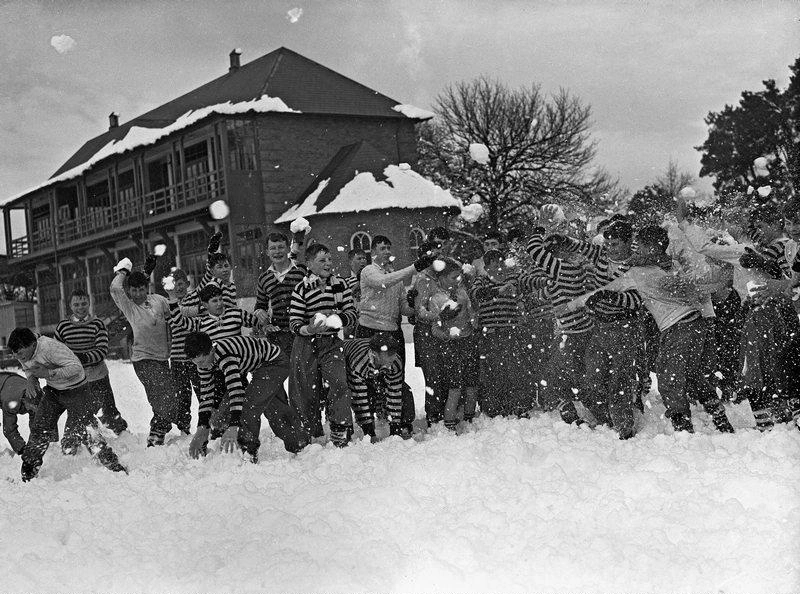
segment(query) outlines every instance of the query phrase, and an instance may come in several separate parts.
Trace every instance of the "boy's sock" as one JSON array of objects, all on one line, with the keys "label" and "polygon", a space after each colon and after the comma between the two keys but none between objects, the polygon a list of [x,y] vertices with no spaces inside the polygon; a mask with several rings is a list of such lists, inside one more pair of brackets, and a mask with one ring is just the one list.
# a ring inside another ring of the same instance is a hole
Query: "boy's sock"
[{"label": "boy's sock", "polygon": [[756,427],[759,431],[763,432],[771,430],[774,426],[774,421],[772,411],[768,409],[753,410],[754,417],[756,422]]},{"label": "boy's sock", "polygon": [[343,448],[347,446],[352,436],[353,430],[352,426],[347,424],[331,423],[330,426],[330,438],[332,443],[337,447]]},{"label": "boy's sock", "polygon": [[458,420],[446,420],[445,419],[444,424],[447,429],[451,431],[455,431],[458,424]]},{"label": "boy's sock", "polygon": [[726,433],[733,433],[734,430],[726,415],[725,409],[721,402],[717,401],[716,402],[708,403],[704,405],[705,410],[711,415],[714,426],[718,431]]}]

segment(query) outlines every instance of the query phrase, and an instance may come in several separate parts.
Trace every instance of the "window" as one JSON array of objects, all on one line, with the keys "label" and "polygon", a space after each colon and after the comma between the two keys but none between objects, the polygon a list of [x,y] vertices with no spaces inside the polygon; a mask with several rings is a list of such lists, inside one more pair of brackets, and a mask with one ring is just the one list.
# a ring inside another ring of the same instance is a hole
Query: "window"
[{"label": "window", "polygon": [[412,228],[409,235],[409,247],[412,254],[416,257],[418,257],[418,250],[420,246],[424,240],[424,234],[422,230],[418,228]]},{"label": "window", "polygon": [[234,170],[257,170],[256,142],[256,126],[254,121],[237,119],[227,121],[227,131],[229,158],[230,168]]},{"label": "window", "polygon": [[106,207],[110,206],[110,198],[109,185],[106,179],[102,181],[88,186],[86,187],[87,198],[87,206],[89,209]]},{"label": "window", "polygon": [[117,313],[116,307],[110,295],[109,286],[114,276],[113,269],[113,263],[108,260],[106,256],[101,255],[88,258],[89,270],[91,277],[92,289],[94,304],[94,312],[96,316],[103,317]]},{"label": "window", "polygon": [[189,146],[184,148],[184,155],[186,170],[186,180],[198,178],[208,172],[208,148],[206,140]]},{"label": "window", "polygon": [[350,244],[352,249],[360,249],[369,254],[371,250],[370,248],[371,238],[369,234],[362,231],[358,231],[351,236]]}]

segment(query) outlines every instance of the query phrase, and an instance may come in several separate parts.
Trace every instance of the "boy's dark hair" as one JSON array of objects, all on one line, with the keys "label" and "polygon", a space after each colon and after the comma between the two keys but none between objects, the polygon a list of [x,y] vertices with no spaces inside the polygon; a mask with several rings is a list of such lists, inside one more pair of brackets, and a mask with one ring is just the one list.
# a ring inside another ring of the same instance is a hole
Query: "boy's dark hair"
[{"label": "boy's dark hair", "polygon": [[494,230],[491,230],[484,234],[483,241],[495,239],[501,244],[505,243],[505,238],[502,232]]},{"label": "boy's dark hair", "polygon": [[378,332],[369,339],[369,350],[376,352],[388,352],[392,354],[400,354],[400,346],[398,341],[388,332]]},{"label": "boy's dark hair", "polygon": [[7,345],[8,349],[13,353],[17,352],[21,349],[29,346],[36,342],[37,340],[36,336],[31,329],[24,327],[17,327],[10,333]]},{"label": "boy's dark hair", "polygon": [[130,288],[136,288],[145,287],[149,286],[150,282],[149,277],[142,272],[137,270],[130,273],[127,279],[127,283]]},{"label": "boy's dark hair", "polygon": [[187,274],[184,270],[177,268],[171,271],[174,280],[182,279],[188,282],[188,276]]},{"label": "boy's dark hair", "polygon": [[619,239],[625,242],[630,242],[633,237],[633,227],[629,222],[620,220],[614,221],[612,220],[603,232],[603,236],[606,240]]},{"label": "boy's dark hair", "polygon": [[513,243],[514,241],[523,240],[525,237],[525,232],[520,227],[515,227],[508,231],[507,236],[507,243]]},{"label": "boy's dark hair", "polygon": [[497,261],[499,261],[503,258],[503,254],[498,250],[487,250],[483,255],[484,265],[489,265]]},{"label": "boy's dark hair", "polygon": [[201,302],[208,303],[212,298],[223,295],[223,290],[217,285],[212,283],[205,286],[200,290],[198,295]]},{"label": "boy's dark hair", "polygon": [[447,241],[451,239],[450,231],[444,227],[439,226],[432,229],[431,230],[428,235],[428,240],[437,243],[439,242],[435,240]]},{"label": "boy's dark hair", "polygon": [[757,223],[764,223],[770,225],[774,225],[782,227],[784,222],[784,214],[780,208],[774,204],[764,204],[753,207],[749,214],[749,225],[753,225]]},{"label": "boy's dark hair", "polygon": [[428,253],[432,251],[436,246],[435,242],[429,240],[425,240],[418,246],[418,255],[423,255]]},{"label": "boy's dark hair", "polygon": [[637,240],[640,245],[645,245],[653,247],[658,247],[662,252],[666,252],[666,250],[669,245],[669,236],[667,230],[658,226],[648,226],[641,229],[637,235]]},{"label": "boy's dark hair", "polygon": [[271,242],[275,243],[282,242],[289,246],[289,241],[286,235],[278,232],[271,232],[267,237],[267,243]]},{"label": "boy's dark hair", "polygon": [[88,294],[84,289],[78,288],[74,288],[70,295],[69,301],[76,297],[81,298],[87,298],[88,300],[89,296]]},{"label": "boy's dark hair", "polygon": [[308,262],[312,260],[320,253],[330,253],[330,250],[323,244],[319,243],[315,243],[307,247],[305,251],[305,260]]},{"label": "boy's dark hair", "polygon": [[611,219],[603,219],[597,223],[596,229],[598,234],[603,232],[603,229],[607,228],[611,223]]},{"label": "boy's dark hair", "polygon": [[211,267],[223,263],[230,263],[230,259],[228,255],[224,253],[220,252],[216,252],[208,255],[208,265]]},{"label": "boy's dark hair", "polygon": [[367,256],[366,252],[362,249],[358,248],[355,248],[348,251],[348,261],[352,261],[353,258],[360,255],[365,257]]},{"label": "boy's dark hair", "polygon": [[204,332],[191,332],[185,337],[184,351],[188,359],[192,359],[201,355],[206,355],[210,353],[213,347],[212,341],[209,335]]},{"label": "boy's dark hair", "polygon": [[443,257],[439,259],[441,259],[445,264],[444,268],[440,271],[434,271],[433,273],[436,278],[441,278],[457,270],[462,270],[462,264],[458,261],[453,258],[447,257]]},{"label": "boy's dark hair", "polygon": [[371,242],[371,249],[375,249],[379,244],[388,244],[390,247],[392,244],[391,240],[387,237],[383,235],[376,235]]}]

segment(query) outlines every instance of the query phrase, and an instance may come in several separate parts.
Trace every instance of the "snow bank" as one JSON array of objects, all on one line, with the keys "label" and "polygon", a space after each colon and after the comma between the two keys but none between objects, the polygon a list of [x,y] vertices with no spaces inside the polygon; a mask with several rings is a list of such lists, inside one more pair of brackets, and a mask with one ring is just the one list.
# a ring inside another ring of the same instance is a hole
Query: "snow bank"
[{"label": "snow bank", "polygon": [[[781,427],[765,435],[749,429],[728,436],[710,431],[708,417],[696,410],[698,435],[674,435],[666,427],[658,397],[652,394],[638,436],[622,443],[610,429],[593,431],[565,425],[553,415],[538,415],[529,420],[477,419],[474,430],[456,437],[440,427],[406,442],[394,437],[373,445],[362,439],[343,450],[315,445],[293,457],[264,428],[260,463],[255,466],[215,450],[203,461],[187,457],[189,438],[170,435],[171,446],[144,448],[150,411],[130,363],[110,362],[111,381],[132,432],[112,442],[132,474],[120,477],[93,464],[85,453],[68,459],[51,447],[39,479],[27,485],[19,483],[19,459],[1,455],[4,561],[4,592],[349,592],[663,592],[788,593],[800,590],[800,432]],[[753,424],[747,404],[728,409],[737,429]],[[418,410],[422,408],[422,389],[418,369],[408,372]]]},{"label": "snow bank", "polygon": [[426,120],[431,119],[436,116],[434,113],[414,106],[409,104],[399,104],[392,107],[393,110],[402,114],[409,118],[413,119]]},{"label": "snow bank", "polygon": [[63,173],[6,200],[2,203],[9,202],[42,188],[58,182],[67,180],[80,176],[97,163],[110,156],[122,153],[143,146],[151,145],[168,135],[188,127],[214,114],[232,115],[253,112],[257,113],[280,112],[301,113],[290,108],[279,98],[264,95],[256,99],[234,103],[230,101],[188,111],[171,124],[160,128],[149,128],[132,126],[122,139],[110,141],[85,162]]},{"label": "snow bank", "polygon": [[377,181],[371,172],[359,173],[339,191],[338,195],[321,210],[317,210],[316,201],[329,180],[322,180],[315,190],[299,205],[294,205],[275,220],[276,224],[289,222],[298,217],[307,217],[318,214],[325,214],[379,210],[390,208],[407,208],[411,209],[431,207],[438,208],[461,207],[461,203],[448,192],[409,168],[389,164],[384,171],[385,181]]}]

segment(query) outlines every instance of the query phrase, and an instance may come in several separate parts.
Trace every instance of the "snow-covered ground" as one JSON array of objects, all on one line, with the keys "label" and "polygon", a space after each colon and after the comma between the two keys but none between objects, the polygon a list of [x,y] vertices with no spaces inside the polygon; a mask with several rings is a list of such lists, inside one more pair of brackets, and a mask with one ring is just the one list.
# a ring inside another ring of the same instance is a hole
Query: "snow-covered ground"
[{"label": "snow-covered ground", "polygon": [[[697,435],[673,435],[659,415],[663,409],[654,394],[639,436],[621,443],[611,431],[569,427],[547,414],[529,420],[479,419],[473,429],[457,437],[438,428],[407,442],[392,437],[374,445],[360,440],[343,450],[315,445],[292,457],[265,429],[259,465],[214,452],[199,462],[187,457],[188,438],[175,435],[171,446],[144,449],[150,411],[130,364],[111,361],[111,378],[120,407],[133,432],[111,441],[131,475],[114,474],[94,464],[86,453],[67,459],[56,446],[48,452],[39,479],[24,485],[19,480],[19,458],[0,454],[0,539],[4,570],[1,592],[348,592],[583,592],[800,593],[800,432],[783,427],[763,435],[750,428],[729,436],[712,432],[703,413],[697,415]],[[745,404],[728,409],[738,429],[753,424],[749,407]],[[421,379],[415,368],[408,374],[421,408]]]}]

